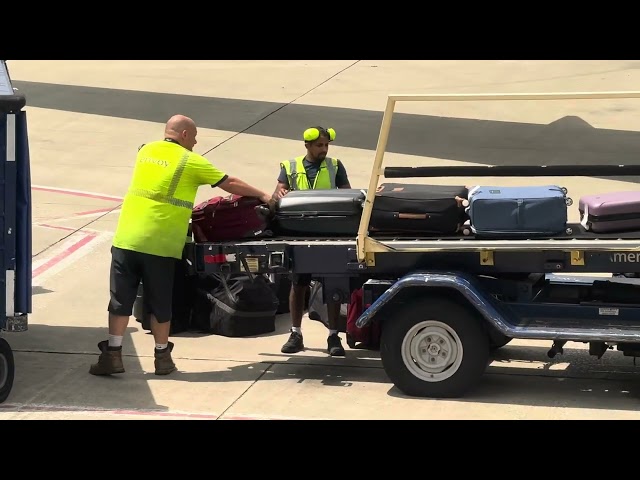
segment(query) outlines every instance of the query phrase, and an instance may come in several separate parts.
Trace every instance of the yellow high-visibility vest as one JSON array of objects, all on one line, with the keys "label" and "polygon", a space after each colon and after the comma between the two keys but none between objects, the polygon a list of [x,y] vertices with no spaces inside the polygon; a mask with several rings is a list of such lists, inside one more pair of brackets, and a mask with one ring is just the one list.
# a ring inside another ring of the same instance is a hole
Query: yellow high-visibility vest
[{"label": "yellow high-visibility vest", "polygon": [[181,258],[198,187],[202,185],[216,185],[225,177],[224,173],[217,169],[205,158],[188,150],[176,143],[165,141],[155,141],[142,146],[138,152],[130,186],[125,196],[113,242],[114,247],[165,257]]},{"label": "yellow high-visibility vest", "polygon": [[321,163],[314,181],[313,185],[310,185],[305,172],[303,161],[306,156],[299,156],[287,162],[280,163],[283,168],[284,166],[288,179],[290,190],[325,189],[336,189],[336,178],[338,166],[338,160],[332,158],[326,157]]}]

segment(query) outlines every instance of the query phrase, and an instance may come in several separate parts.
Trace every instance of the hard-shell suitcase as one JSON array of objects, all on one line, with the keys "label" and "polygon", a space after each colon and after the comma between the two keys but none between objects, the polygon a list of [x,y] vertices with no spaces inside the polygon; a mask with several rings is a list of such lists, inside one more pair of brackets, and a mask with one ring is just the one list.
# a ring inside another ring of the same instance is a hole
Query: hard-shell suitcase
[{"label": "hard-shell suitcase", "polygon": [[468,189],[463,186],[431,185],[392,183],[384,183],[379,186],[374,199],[372,213],[369,227],[370,231],[425,234],[454,234],[460,230],[466,219],[465,208],[468,204]]},{"label": "hard-shell suitcase", "polygon": [[468,211],[470,222],[470,231],[477,236],[482,236],[504,238],[515,238],[549,236],[570,233],[567,228],[568,214],[568,208],[572,203],[571,199],[567,197],[567,190],[555,185],[547,186],[510,187],[498,186],[478,186],[470,190]]},{"label": "hard-shell suitcase", "polygon": [[585,229],[595,232],[602,233],[635,230],[640,230],[640,191],[621,191],[599,194],[589,195],[581,197],[579,203],[579,209],[581,217],[581,223]]},{"label": "hard-shell suitcase", "polygon": [[237,195],[230,195],[224,197],[220,196],[212,198],[195,206],[192,213],[191,226],[195,242],[213,242],[237,240],[260,237],[270,235],[267,218],[256,211],[256,207],[263,204],[257,197],[245,197]]},{"label": "hard-shell suitcase", "polygon": [[362,214],[362,208],[366,195],[366,191],[355,189],[328,189],[326,190],[302,190],[292,191],[278,201],[273,225],[274,233],[281,235],[306,236],[356,236]]}]

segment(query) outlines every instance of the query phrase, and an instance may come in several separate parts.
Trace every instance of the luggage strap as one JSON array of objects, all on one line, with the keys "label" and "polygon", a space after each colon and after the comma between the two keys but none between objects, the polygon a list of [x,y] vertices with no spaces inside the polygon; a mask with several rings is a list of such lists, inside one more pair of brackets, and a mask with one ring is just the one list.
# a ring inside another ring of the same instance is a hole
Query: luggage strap
[{"label": "luggage strap", "polygon": [[207,295],[208,299],[213,302],[220,308],[226,312],[233,316],[248,317],[262,317],[266,315],[271,315],[274,313],[271,311],[258,311],[254,312],[244,311],[240,311],[233,308],[226,304],[209,293]]}]

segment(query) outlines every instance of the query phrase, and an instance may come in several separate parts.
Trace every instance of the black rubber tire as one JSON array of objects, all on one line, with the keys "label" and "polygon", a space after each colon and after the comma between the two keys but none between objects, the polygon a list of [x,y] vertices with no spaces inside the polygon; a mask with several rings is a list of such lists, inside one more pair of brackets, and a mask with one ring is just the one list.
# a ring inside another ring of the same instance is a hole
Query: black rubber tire
[{"label": "black rubber tire", "polygon": [[512,338],[500,334],[496,334],[490,341],[490,349],[494,351],[505,346],[512,341]]},{"label": "black rubber tire", "polygon": [[15,366],[13,353],[11,347],[5,339],[0,338],[0,403],[4,403],[9,396],[12,389],[15,373]]},{"label": "black rubber tire", "polygon": [[[440,398],[458,398],[475,388],[482,378],[490,359],[490,343],[488,334],[477,315],[460,305],[448,300],[428,297],[422,297],[400,308],[384,320],[381,341],[381,358],[386,373],[395,386],[406,395],[417,397]],[[463,355],[459,368],[452,376],[439,382],[428,382],[417,377],[408,369],[403,360],[401,351],[404,338],[412,327],[425,320],[434,320],[450,326],[459,337],[462,345]]]}]

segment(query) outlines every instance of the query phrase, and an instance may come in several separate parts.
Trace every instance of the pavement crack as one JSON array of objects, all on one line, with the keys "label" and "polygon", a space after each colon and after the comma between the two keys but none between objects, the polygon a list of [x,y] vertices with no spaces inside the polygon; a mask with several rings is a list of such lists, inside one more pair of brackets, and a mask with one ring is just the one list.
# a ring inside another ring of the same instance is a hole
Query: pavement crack
[{"label": "pavement crack", "polygon": [[281,105],[240,131],[229,137],[202,154],[204,156],[217,148],[241,134],[244,133],[267,118],[304,97],[321,86],[347,70],[359,63],[362,60],[356,60],[356,61],[340,70],[326,79],[311,88],[307,91],[290,101]]},{"label": "pavement crack", "polygon": [[263,376],[268,372],[269,372],[274,365],[274,363],[269,363],[259,376],[234,400],[219,414],[218,419],[223,418],[226,413],[240,400],[244,397],[253,386],[258,383]]}]

